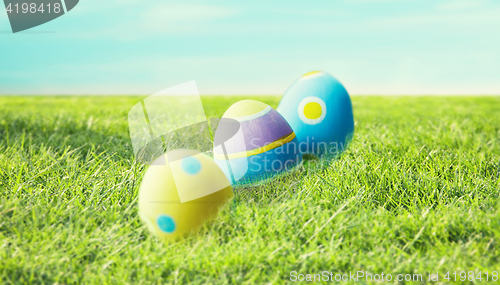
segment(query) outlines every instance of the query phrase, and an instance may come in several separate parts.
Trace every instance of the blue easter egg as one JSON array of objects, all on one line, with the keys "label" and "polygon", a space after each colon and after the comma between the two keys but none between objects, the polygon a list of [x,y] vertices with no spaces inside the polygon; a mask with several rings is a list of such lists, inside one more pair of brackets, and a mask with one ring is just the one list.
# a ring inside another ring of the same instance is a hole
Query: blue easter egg
[{"label": "blue easter egg", "polygon": [[293,83],[285,93],[277,109],[277,110],[287,121],[293,129],[299,142],[300,152],[305,153],[313,154],[321,157],[333,157],[345,150],[353,135],[354,131],[354,121],[351,101],[348,93],[342,84],[335,78],[327,73],[319,71],[315,71],[306,74]]}]

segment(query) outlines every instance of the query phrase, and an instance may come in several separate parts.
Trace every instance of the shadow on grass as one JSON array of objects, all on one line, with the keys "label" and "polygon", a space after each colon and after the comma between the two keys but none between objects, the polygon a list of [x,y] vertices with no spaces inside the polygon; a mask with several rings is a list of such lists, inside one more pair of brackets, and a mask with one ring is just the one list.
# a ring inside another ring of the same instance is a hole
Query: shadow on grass
[{"label": "shadow on grass", "polygon": [[339,157],[329,160],[321,160],[313,155],[305,154],[303,162],[290,171],[278,175],[255,186],[243,187],[234,189],[235,197],[232,202],[232,208],[243,203],[256,203],[266,205],[278,202],[282,202],[286,199],[305,191],[311,190],[310,186],[303,183],[306,178],[317,179],[322,179],[327,189],[336,192],[336,188],[317,174],[332,166],[337,162]]}]

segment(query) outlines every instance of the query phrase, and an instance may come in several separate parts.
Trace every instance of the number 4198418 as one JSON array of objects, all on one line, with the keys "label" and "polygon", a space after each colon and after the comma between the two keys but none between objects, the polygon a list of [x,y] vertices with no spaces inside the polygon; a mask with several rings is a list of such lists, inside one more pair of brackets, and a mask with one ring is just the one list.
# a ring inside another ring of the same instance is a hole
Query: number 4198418
[{"label": "number 4198418", "polygon": [[[43,3],[41,4],[37,7],[37,3],[22,3],[20,7],[18,2],[14,5],[13,6],[10,2],[6,9],[7,13],[20,13],[20,9],[22,13],[31,13],[33,14],[38,12],[45,13],[43,12],[51,13],[53,13],[52,12],[57,14],[61,12],[61,4],[59,3],[54,3],[52,7],[51,8],[51,3],[44,5]],[[44,9],[45,5],[47,7],[47,10]]]},{"label": "number 4198418", "polygon": [[[485,281],[498,281],[498,272],[496,271],[491,272],[491,274],[487,271],[483,273],[480,271],[476,275],[474,271],[470,271],[466,272],[465,271],[461,271],[459,272],[458,273],[458,277],[460,281],[476,281],[474,280],[482,281],[484,277]],[[457,271],[451,272],[450,274],[449,270],[444,277],[445,280],[450,281],[457,281]]]}]

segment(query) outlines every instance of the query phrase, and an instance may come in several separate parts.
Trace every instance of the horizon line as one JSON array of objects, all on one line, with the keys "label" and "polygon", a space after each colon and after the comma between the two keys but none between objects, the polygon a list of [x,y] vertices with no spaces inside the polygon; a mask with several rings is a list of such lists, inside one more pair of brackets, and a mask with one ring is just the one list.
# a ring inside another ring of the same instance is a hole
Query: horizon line
[{"label": "horizon line", "polygon": [[[154,94],[107,94],[103,93],[101,94],[0,94],[0,97],[37,97],[41,96],[54,97],[85,97],[112,96],[133,97],[150,96]],[[468,94],[464,93],[450,94],[449,93],[443,94],[432,93],[426,94],[407,94],[403,93],[399,94],[385,94],[375,93],[373,94],[349,94],[349,96],[382,96],[386,97],[395,96],[410,96],[414,97],[425,96],[430,96],[435,97],[442,96],[446,97],[447,96],[460,96],[483,97],[493,97],[500,96],[500,93],[496,94]],[[205,97],[220,97],[243,96],[261,96],[265,97],[267,96],[271,97],[282,96],[285,94],[201,94],[198,96]]]}]

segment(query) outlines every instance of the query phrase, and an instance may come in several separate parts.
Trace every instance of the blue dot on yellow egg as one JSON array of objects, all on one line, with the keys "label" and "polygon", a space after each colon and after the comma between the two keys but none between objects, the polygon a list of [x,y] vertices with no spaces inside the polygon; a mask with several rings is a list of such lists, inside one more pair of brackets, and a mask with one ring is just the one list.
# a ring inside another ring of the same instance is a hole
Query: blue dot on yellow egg
[{"label": "blue dot on yellow egg", "polygon": [[183,170],[187,173],[191,175],[195,175],[196,174],[200,171],[201,167],[201,165],[199,161],[194,157],[186,157],[188,158],[184,158],[181,165]]},{"label": "blue dot on yellow egg", "polygon": [[167,215],[161,215],[157,218],[157,222],[159,229],[166,233],[172,233],[175,231],[176,227],[175,220],[174,222],[173,218]]}]

